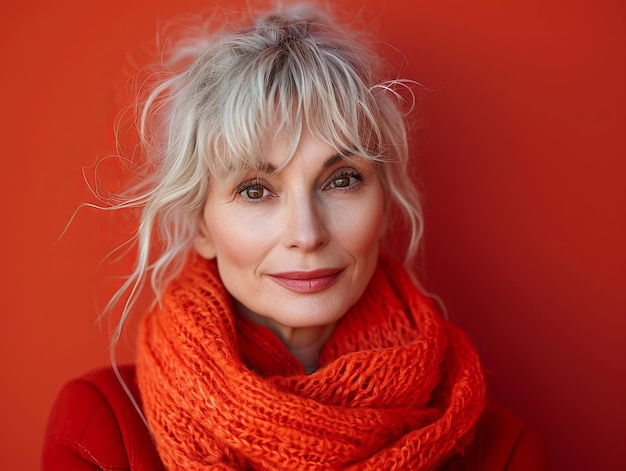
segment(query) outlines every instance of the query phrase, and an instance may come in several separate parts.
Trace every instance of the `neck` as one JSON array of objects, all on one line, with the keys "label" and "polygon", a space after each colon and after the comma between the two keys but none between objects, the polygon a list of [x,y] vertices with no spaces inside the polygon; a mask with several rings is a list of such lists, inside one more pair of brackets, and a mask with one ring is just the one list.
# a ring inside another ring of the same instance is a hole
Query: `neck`
[{"label": "neck", "polygon": [[307,374],[313,373],[317,368],[319,353],[332,334],[334,330],[336,323],[319,326],[295,327],[286,326],[266,317],[264,317],[252,312],[243,305],[238,304],[239,311],[246,317],[253,322],[269,329],[274,333],[290,352],[302,365]]}]

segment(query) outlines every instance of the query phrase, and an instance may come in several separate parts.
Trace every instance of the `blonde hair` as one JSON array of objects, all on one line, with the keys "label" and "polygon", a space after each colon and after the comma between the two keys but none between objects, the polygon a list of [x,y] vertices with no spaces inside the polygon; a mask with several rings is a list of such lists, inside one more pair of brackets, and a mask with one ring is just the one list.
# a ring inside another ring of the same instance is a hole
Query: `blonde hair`
[{"label": "blonde hair", "polygon": [[[212,179],[257,166],[263,144],[280,130],[290,136],[292,155],[305,124],[314,136],[348,155],[357,155],[375,162],[386,194],[391,217],[390,228],[402,227],[405,241],[395,255],[411,265],[418,248],[422,232],[422,213],[415,184],[410,177],[406,114],[412,103],[411,81],[385,80],[383,63],[372,51],[365,36],[338,25],[328,16],[312,6],[296,6],[262,15],[249,26],[230,30],[225,26],[209,35],[178,41],[165,52],[160,70],[144,83],[135,110],[135,125],[140,141],[143,175],[141,182],[116,200],[112,209],[137,208],[141,210],[139,225],[133,241],[137,247],[137,257],[133,271],[110,301],[107,310],[122,304],[121,317],[112,339],[113,351],[127,318],[148,282],[153,299],[158,300],[167,282],[181,270],[197,232],[197,225]],[[398,240],[398,234],[388,231],[390,240]],[[400,247],[397,242],[384,247]],[[400,226],[392,220],[402,219]]]}]

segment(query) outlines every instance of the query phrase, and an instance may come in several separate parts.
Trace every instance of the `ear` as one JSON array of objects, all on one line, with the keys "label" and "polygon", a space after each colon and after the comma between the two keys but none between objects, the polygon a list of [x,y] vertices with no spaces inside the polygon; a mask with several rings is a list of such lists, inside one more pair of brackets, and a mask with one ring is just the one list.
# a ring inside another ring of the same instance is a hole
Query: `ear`
[{"label": "ear", "polygon": [[209,229],[206,224],[206,223],[202,214],[198,218],[197,233],[194,239],[194,247],[200,256],[207,259],[212,259],[216,258],[216,251],[214,242]]}]

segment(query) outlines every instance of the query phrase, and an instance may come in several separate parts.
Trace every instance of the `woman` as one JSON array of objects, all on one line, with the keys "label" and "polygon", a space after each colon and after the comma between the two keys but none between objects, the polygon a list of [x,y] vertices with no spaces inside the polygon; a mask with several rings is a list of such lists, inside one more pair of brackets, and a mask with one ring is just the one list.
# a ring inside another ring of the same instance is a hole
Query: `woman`
[{"label": "woman", "polygon": [[56,402],[48,429],[43,457],[44,469],[375,469],[543,469],[545,462],[541,439],[507,411],[485,403],[484,383],[478,357],[464,334],[442,319],[408,274],[423,230],[420,204],[410,176],[403,97],[408,82],[383,80],[384,71],[360,34],[349,32],[312,7],[297,7],[260,16],[253,25],[216,33],[208,39],[182,42],[140,108],[137,122],[149,173],[115,208],[141,208],[141,222],[137,235],[138,256],[135,270],[111,304],[123,303],[123,314],[112,348],[147,281],[157,302],[142,319],[136,366],[98,371],[67,385]]}]

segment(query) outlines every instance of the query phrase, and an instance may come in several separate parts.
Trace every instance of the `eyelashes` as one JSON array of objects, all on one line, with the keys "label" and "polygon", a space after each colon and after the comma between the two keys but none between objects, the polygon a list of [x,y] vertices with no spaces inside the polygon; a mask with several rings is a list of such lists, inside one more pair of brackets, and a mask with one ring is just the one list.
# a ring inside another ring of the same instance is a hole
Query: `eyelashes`
[{"label": "eyelashes", "polygon": [[346,168],[341,168],[336,171],[324,187],[324,189],[328,189],[333,188],[346,190],[352,188],[356,185],[363,180],[363,175],[354,168],[344,167]]},{"label": "eyelashes", "polygon": [[259,201],[263,199],[268,196],[269,192],[268,187],[267,189],[268,183],[259,178],[255,178],[241,183],[236,189],[236,194],[248,201]]}]

